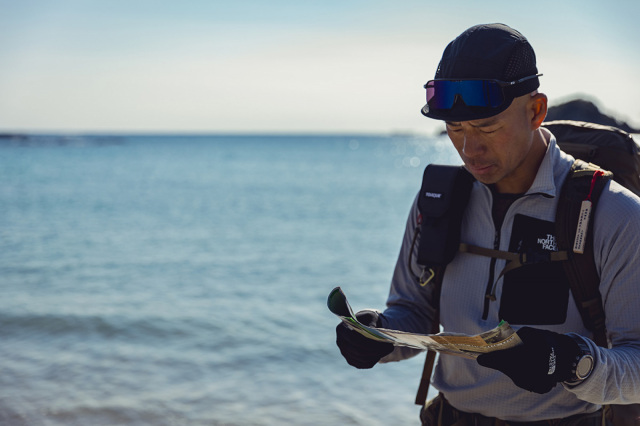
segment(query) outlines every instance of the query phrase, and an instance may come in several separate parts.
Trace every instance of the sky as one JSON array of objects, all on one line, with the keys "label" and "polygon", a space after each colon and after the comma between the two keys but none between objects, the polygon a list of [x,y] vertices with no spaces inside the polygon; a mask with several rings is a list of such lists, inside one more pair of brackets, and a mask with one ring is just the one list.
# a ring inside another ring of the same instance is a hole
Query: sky
[{"label": "sky", "polygon": [[177,2],[158,0],[0,0],[0,132],[144,133],[375,133],[408,132],[427,134],[442,130],[442,123],[422,117],[420,110],[425,101],[424,83],[432,78],[445,46],[470,25],[502,21],[525,35],[536,50],[539,72],[543,73],[540,90],[548,95],[551,106],[582,96],[594,102],[603,110],[640,128],[640,24],[640,0],[578,1],[540,0],[533,2],[486,0],[447,1],[359,0],[184,0]]}]

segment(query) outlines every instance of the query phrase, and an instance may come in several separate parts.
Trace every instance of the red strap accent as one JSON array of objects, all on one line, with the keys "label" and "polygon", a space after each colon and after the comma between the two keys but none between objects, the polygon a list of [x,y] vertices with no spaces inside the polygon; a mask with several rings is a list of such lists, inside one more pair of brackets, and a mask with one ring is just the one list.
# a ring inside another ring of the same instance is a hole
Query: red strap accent
[{"label": "red strap accent", "polygon": [[586,199],[586,200],[591,201],[591,197],[597,178],[604,175],[604,172],[601,170],[596,170],[593,175],[592,179],[589,193]]}]

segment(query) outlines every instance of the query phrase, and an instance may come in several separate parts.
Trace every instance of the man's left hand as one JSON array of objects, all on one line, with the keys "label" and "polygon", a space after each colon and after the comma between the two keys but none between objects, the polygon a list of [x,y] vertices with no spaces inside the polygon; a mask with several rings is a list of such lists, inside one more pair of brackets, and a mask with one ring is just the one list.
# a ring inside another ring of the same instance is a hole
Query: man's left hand
[{"label": "man's left hand", "polygon": [[480,365],[498,370],[505,374],[519,387],[536,393],[543,394],[549,392],[557,383],[571,379],[573,375],[573,365],[580,352],[579,346],[572,337],[545,330],[528,327],[524,327],[517,332],[523,344],[509,349],[496,351],[481,355],[476,359]]}]

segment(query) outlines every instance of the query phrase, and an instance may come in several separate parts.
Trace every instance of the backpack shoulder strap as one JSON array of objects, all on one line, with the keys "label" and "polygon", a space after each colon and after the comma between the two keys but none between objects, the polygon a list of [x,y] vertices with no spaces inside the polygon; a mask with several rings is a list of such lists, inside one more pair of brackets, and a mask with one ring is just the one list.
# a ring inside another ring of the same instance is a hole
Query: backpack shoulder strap
[{"label": "backpack shoulder strap", "polygon": [[[423,180],[418,199],[418,205],[420,213],[420,222],[413,240],[418,239],[418,246],[417,263],[423,267],[424,271],[419,280],[421,286],[429,285],[434,287],[435,300],[439,302],[439,298],[445,267],[455,256],[459,248],[462,219],[469,199],[474,179],[470,173],[461,166],[452,166],[431,164],[426,167],[423,176]],[[426,401],[432,372],[436,355],[436,351],[428,350],[420,383],[415,402],[418,405],[424,405]],[[434,321],[432,332],[437,333],[439,329],[439,306],[436,306],[436,321]]]},{"label": "backpack shoulder strap", "polygon": [[594,333],[594,341],[601,346],[607,347],[605,321],[605,315],[599,290],[600,278],[595,264],[593,246],[593,213],[603,189],[612,176],[610,172],[605,171],[594,165],[577,159],[573,165],[566,179],[559,197],[556,215],[556,233],[559,251],[566,250],[569,254],[568,260],[563,262],[564,270],[569,282],[570,287],[585,326]]},{"label": "backpack shoulder strap", "polygon": [[418,206],[420,213],[419,237],[417,259],[418,264],[424,266],[426,270],[432,269],[430,276],[433,276],[434,268],[444,267],[453,259],[459,248],[462,218],[469,200],[474,178],[468,171],[461,166],[451,166],[430,164],[425,169],[418,199]]},{"label": "backpack shoulder strap", "polygon": [[416,405],[423,406],[426,404],[430,384],[430,380],[434,366],[435,362],[436,352],[435,350],[428,350],[427,352],[419,387],[416,395],[415,402]]},{"label": "backpack shoulder strap", "polygon": [[[437,353],[435,350],[429,349],[427,352],[423,369],[420,381],[415,400],[415,405],[424,406],[427,400],[430,381],[434,366]],[[439,303],[445,266],[434,266],[431,270],[433,274],[433,278],[429,284],[429,285],[434,286],[434,299],[439,302],[435,310],[435,320],[432,325],[431,333],[436,335],[439,331],[440,308]]]}]

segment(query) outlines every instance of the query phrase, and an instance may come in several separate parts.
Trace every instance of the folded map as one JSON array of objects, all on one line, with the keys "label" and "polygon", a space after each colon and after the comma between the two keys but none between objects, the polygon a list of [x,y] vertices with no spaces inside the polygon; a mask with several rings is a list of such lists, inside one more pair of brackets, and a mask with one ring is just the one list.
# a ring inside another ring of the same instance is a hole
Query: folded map
[{"label": "folded map", "polygon": [[470,358],[476,358],[479,354],[505,349],[516,346],[522,343],[519,337],[506,321],[501,321],[496,328],[490,330],[477,335],[469,335],[454,333],[442,333],[426,335],[366,326],[358,321],[344,293],[340,287],[335,287],[329,295],[327,303],[330,311],[339,317],[351,329],[371,339],[392,343],[397,346],[404,346],[424,350],[434,350],[438,352]]}]

